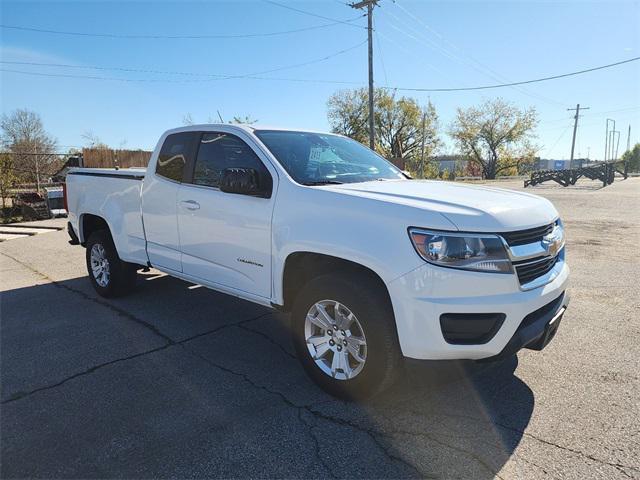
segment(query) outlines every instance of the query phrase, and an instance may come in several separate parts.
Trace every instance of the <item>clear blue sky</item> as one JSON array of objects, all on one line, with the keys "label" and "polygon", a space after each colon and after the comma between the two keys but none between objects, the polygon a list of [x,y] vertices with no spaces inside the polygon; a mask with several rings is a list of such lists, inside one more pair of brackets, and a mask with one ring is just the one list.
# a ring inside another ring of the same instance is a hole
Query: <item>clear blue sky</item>
[{"label": "clear blue sky", "polygon": [[[408,87],[458,87],[491,84],[499,80],[516,81],[574,71],[640,56],[640,2],[614,2],[504,1],[500,2],[452,1],[381,0],[376,12],[375,74],[377,85]],[[324,61],[261,75],[289,79],[355,82],[354,85],[257,79],[219,79],[197,76],[0,63],[1,69],[61,75],[78,75],[147,81],[142,82],[25,75],[0,71],[2,112],[24,107],[40,112],[47,130],[64,146],[83,146],[82,134],[88,130],[113,147],[152,148],[163,130],[180,125],[187,112],[199,123],[217,117],[217,110],[227,119],[235,115],[250,115],[264,124],[327,130],[326,100],[337,89],[367,84],[366,44]],[[366,38],[366,30],[343,24],[273,37],[225,39],[133,39],[58,35],[1,28],[1,61],[47,63],[230,75],[260,72],[312,61],[361,44]],[[261,1],[157,2],[45,2],[1,1],[1,24],[43,29],[116,34],[207,35],[273,32],[323,25],[331,22]],[[621,132],[620,151],[625,149],[628,124],[632,130],[632,143],[640,140],[640,61],[602,71],[516,88],[470,92],[442,93],[406,93],[425,103],[430,98],[438,110],[443,135],[456,110],[499,95],[523,107],[535,106],[539,113],[538,142],[543,158],[569,158],[573,114],[565,109],[579,104],[591,107],[580,120],[576,154],[602,158],[606,117],[615,119]],[[306,1],[277,0],[283,4],[334,19],[352,19],[359,14],[339,0]],[[352,23],[361,27],[367,24],[363,17]]]}]

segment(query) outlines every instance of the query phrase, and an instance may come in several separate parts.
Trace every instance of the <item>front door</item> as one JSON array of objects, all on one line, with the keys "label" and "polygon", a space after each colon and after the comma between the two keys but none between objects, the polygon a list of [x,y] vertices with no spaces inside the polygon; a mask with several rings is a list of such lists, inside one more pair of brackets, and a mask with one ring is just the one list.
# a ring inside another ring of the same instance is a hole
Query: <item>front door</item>
[{"label": "front door", "polygon": [[182,267],[184,273],[208,282],[265,298],[271,297],[271,220],[274,203],[274,195],[264,198],[222,192],[219,188],[222,172],[227,168],[239,167],[256,169],[260,175],[274,183],[275,171],[270,170],[246,141],[235,135],[222,132],[203,132],[200,137],[191,178],[181,185],[178,195],[178,223],[182,256]]},{"label": "front door", "polygon": [[177,202],[180,185],[187,167],[191,162],[192,153],[196,140],[194,132],[182,132],[168,135],[163,143],[156,161],[155,171],[147,171],[143,185],[142,200],[142,209],[147,251],[149,262],[154,266],[181,272],[181,259],[177,217]]}]

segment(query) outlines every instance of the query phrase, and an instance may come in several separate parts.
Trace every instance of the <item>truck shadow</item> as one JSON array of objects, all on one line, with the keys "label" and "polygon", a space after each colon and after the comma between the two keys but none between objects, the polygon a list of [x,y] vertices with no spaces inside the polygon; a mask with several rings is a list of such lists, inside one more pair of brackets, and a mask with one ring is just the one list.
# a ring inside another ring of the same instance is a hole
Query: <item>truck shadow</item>
[{"label": "truck shadow", "polygon": [[[534,394],[515,374],[517,357],[496,364],[452,363],[411,367],[395,388],[364,404],[346,403],[327,396],[308,380],[297,361],[289,339],[289,318],[271,310],[166,276],[150,273],[142,275],[136,293],[130,296],[109,301],[96,296],[85,277],[2,292],[2,399],[3,457],[6,461],[3,476],[57,476],[63,463],[69,477],[90,477],[97,462],[106,461],[95,452],[109,451],[138,419],[140,409],[126,406],[142,403],[154,416],[154,427],[136,434],[135,446],[142,454],[140,463],[103,465],[101,477],[115,471],[119,477],[176,475],[181,477],[222,476],[372,478],[493,478],[511,458],[530,420],[534,405]],[[221,417],[235,425],[222,441],[213,427],[203,439],[202,426]],[[86,439],[66,440],[76,459],[71,467],[60,448],[60,441],[77,430],[92,432]],[[292,449],[293,455],[281,455],[274,462],[272,447]],[[346,460],[338,465],[332,457],[338,444]],[[185,372],[178,373],[176,363],[193,362]],[[163,364],[162,356],[172,355],[181,360]],[[165,429],[171,432],[171,447],[164,445]],[[72,390],[80,399],[70,404],[67,399]],[[35,471],[32,452],[40,452]],[[246,452],[237,453],[237,445],[246,445]],[[175,412],[179,412],[182,424],[175,424]],[[55,310],[45,307],[55,297]],[[231,450],[237,458],[228,461]]]}]

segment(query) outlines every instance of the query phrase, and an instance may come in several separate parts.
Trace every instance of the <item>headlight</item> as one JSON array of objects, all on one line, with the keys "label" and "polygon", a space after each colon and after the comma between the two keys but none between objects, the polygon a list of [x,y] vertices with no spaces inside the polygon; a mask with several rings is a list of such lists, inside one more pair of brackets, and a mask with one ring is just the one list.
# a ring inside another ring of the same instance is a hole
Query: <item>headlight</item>
[{"label": "headlight", "polygon": [[418,254],[426,261],[439,266],[484,272],[511,273],[512,267],[506,251],[500,238],[496,235],[452,233],[437,232],[411,228],[409,234],[412,242]]}]

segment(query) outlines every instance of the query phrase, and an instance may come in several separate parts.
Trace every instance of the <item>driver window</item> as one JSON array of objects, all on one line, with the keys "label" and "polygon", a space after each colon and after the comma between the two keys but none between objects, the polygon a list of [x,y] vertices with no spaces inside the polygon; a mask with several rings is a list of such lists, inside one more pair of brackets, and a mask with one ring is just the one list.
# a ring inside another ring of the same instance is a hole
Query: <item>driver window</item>
[{"label": "driver window", "polygon": [[219,188],[221,177],[226,168],[253,168],[261,175],[269,175],[263,164],[251,148],[243,141],[235,135],[224,133],[203,133],[200,141],[194,169],[193,184]]}]

